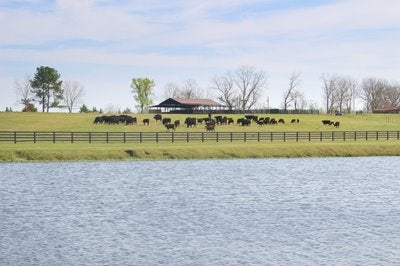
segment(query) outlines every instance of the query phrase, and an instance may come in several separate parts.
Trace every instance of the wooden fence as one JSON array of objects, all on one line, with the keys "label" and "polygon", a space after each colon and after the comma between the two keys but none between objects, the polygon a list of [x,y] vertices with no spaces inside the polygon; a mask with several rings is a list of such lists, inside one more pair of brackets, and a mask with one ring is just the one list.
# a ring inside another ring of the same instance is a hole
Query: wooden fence
[{"label": "wooden fence", "polygon": [[235,142],[240,141],[244,142],[249,141],[267,142],[280,141],[331,141],[384,140],[400,140],[400,131],[313,131],[291,132],[31,132],[21,131],[17,132],[9,131],[0,131],[0,143],[9,142],[18,143],[27,142],[36,143],[41,142],[64,143],[77,143],[81,142],[92,143],[142,143],[181,142]]}]

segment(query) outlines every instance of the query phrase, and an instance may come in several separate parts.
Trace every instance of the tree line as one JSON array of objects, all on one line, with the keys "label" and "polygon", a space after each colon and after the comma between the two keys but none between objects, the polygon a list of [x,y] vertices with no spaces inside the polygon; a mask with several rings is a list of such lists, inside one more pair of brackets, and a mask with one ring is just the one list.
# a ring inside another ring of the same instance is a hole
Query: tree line
[{"label": "tree line", "polygon": [[[325,73],[321,77],[322,96],[324,103],[324,111],[329,114],[335,112],[350,113],[355,111],[355,104],[357,99],[362,101],[366,112],[389,106],[394,107],[400,105],[400,83],[372,77],[366,78],[360,82],[349,76]],[[41,108],[42,112],[48,112],[50,108],[66,108],[71,113],[82,101],[85,93],[83,85],[76,81],[62,81],[56,69],[46,66],[41,66],[36,69],[33,79],[27,78],[15,82],[15,87],[20,103],[24,106],[22,111],[37,111],[34,103],[38,103]],[[251,66],[241,66],[235,70],[229,71],[222,75],[213,77],[209,86],[210,89],[216,92],[218,101],[224,105],[230,110],[240,110],[244,111],[254,109],[259,101],[262,91],[266,89],[267,75],[265,71]],[[286,111],[290,109],[295,110],[305,109],[309,105],[301,88],[301,72],[294,72],[289,76],[287,88],[282,88],[282,101],[281,108]],[[144,78],[132,78],[131,87],[137,110],[142,113],[147,111],[153,103],[155,81],[145,76]],[[170,82],[164,86],[163,98],[197,98],[208,97],[194,79],[187,79],[181,85]],[[91,111],[83,104],[79,111],[84,112]]]}]

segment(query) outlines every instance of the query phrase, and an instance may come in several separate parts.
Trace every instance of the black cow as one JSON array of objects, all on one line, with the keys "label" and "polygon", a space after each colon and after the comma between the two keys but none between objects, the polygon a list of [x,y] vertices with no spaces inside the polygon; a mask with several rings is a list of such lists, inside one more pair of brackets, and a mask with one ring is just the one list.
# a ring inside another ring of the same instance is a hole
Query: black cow
[{"label": "black cow", "polygon": [[187,128],[191,127],[196,126],[196,120],[197,122],[196,118],[186,117],[188,118],[186,118],[184,123],[186,124]]},{"label": "black cow", "polygon": [[209,132],[214,132],[215,130],[215,124],[217,124],[213,121],[208,121],[210,122],[207,122],[205,127],[208,133]]},{"label": "black cow", "polygon": [[175,128],[180,126],[180,120],[175,120],[174,123]]},{"label": "black cow", "polygon": [[143,119],[143,125],[147,125],[148,127],[149,123],[149,119]]},{"label": "black cow", "polygon": [[339,128],[340,124],[339,120],[338,122],[337,120],[333,125],[335,126],[333,127]]},{"label": "black cow", "polygon": [[160,121],[162,120],[162,115],[160,114],[156,114],[156,116],[155,114],[153,118],[157,121],[155,122]]},{"label": "black cow", "polygon": [[285,120],[281,118],[278,120],[278,123],[283,123],[284,125],[285,121]]},{"label": "black cow", "polygon": [[269,122],[271,125],[276,125],[278,123],[275,118],[271,118]]},{"label": "black cow", "polygon": [[330,120],[322,120],[323,125],[331,125],[334,123]]},{"label": "black cow", "polygon": [[233,118],[228,118],[227,121],[228,125],[233,124],[234,124],[234,122]]},{"label": "black cow", "polygon": [[163,126],[164,125],[172,123],[171,122],[171,118],[163,118],[162,121]]},{"label": "black cow", "polygon": [[242,124],[242,126],[250,126],[251,122],[251,120],[249,119],[243,119]]},{"label": "black cow", "polygon": [[103,123],[103,121],[102,117],[96,117],[93,123],[96,124]]},{"label": "black cow", "polygon": [[169,132],[170,128],[171,130],[175,131],[175,125],[173,124],[172,124],[169,123],[165,124],[165,126]]},{"label": "black cow", "polygon": [[125,119],[125,124],[128,125],[132,125],[137,123],[137,118],[135,117],[130,117],[130,116]]}]

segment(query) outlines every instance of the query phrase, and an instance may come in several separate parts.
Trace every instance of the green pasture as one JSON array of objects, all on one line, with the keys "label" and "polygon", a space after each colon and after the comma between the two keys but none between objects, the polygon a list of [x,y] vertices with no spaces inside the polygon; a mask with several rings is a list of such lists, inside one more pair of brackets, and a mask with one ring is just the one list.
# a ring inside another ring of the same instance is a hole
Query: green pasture
[{"label": "green pasture", "polygon": [[[152,114],[131,114],[131,116],[137,117],[138,121],[137,125],[120,125],[93,124],[94,118],[102,114],[91,113],[87,114],[75,113],[71,114],[67,113],[28,113],[14,112],[10,113],[0,112],[0,131],[69,131],[78,132],[165,132],[166,128],[158,121],[156,124]],[[216,126],[216,131],[225,132],[232,132],[245,131],[249,132],[264,131],[330,131],[334,130],[341,131],[387,130],[400,130],[400,114],[377,114],[336,116],[332,115],[290,115],[256,114],[260,117],[269,117],[277,119],[283,118],[286,122],[285,124],[259,126],[253,122],[251,126],[228,125]],[[163,114],[163,117],[170,117],[172,121],[180,120],[181,126],[177,128],[177,132],[194,132],[205,131],[204,125],[199,125],[192,128],[185,127],[184,123],[185,117],[208,117],[205,115],[195,115]],[[339,128],[323,125],[321,121],[325,119],[341,122]],[[144,126],[142,122],[143,118],[150,118],[150,126]],[[243,117],[243,115],[225,115],[228,117],[232,117],[236,123],[237,119]],[[299,119],[301,123],[289,123],[293,119]]]},{"label": "green pasture", "polygon": [[[122,160],[155,159],[195,159],[234,158],[304,157],[341,156],[400,156],[400,142],[395,140],[381,140],[329,141],[273,142],[258,142],[254,141],[244,142],[239,141],[235,142],[154,143],[91,143],[51,143],[47,142],[33,143],[12,143],[0,142],[0,161],[67,161],[90,160]],[[166,132],[166,128],[159,122],[156,123],[151,114],[130,114],[138,118],[138,125],[99,125],[93,124],[94,118],[101,114],[35,113],[8,113],[0,112],[0,131],[45,131],[58,132],[62,131],[75,132]],[[261,127],[254,123],[248,127],[233,125],[216,126],[216,131],[223,132],[292,131],[370,131],[400,130],[400,114],[377,114],[336,116],[332,115],[283,115],[259,114],[259,118],[267,116],[277,119],[283,118],[286,122],[285,124],[269,125]],[[164,117],[170,117],[172,121],[180,120],[181,125],[176,132],[200,132],[205,131],[204,124],[193,128],[186,128],[183,122],[188,115],[171,115],[165,114]],[[341,122],[340,129],[332,126],[324,126],[321,121],[325,119]],[[150,125],[145,127],[142,123],[143,118],[150,118]],[[226,115],[236,120],[244,115]],[[291,119],[299,119],[300,123],[290,123]],[[195,115],[195,117],[206,117],[206,115]]]}]

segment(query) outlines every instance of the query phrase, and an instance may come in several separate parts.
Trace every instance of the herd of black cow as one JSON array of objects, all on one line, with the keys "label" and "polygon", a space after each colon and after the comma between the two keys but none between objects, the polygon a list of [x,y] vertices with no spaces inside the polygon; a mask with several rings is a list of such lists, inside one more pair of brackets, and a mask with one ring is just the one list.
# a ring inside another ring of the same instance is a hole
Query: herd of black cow
[{"label": "herd of black cow", "polygon": [[[223,116],[215,116],[213,118],[209,117],[200,118],[192,117],[187,117],[184,122],[187,128],[205,124],[205,129],[208,131],[215,131],[215,125],[229,125],[234,124],[234,119],[229,117]],[[236,125],[246,126],[250,126],[252,122],[260,126],[271,125],[275,125],[280,123],[284,124],[286,120],[282,119],[277,119],[269,117],[259,117],[255,115],[246,115],[242,118],[237,119]],[[94,119],[94,124],[121,124],[132,125],[138,123],[137,118],[127,115],[112,115],[108,116],[104,115],[105,116],[99,116]],[[166,117],[162,117],[161,114],[157,114],[153,117],[156,122],[160,121],[164,125],[168,131],[173,130],[180,126],[180,120],[171,121],[171,118]],[[323,125],[332,125],[335,127],[339,127],[340,123],[338,121],[334,122],[329,120],[322,120]],[[143,125],[150,125],[150,119],[146,118],[142,120]],[[293,119],[289,122],[294,123],[300,123],[299,119]]]}]

